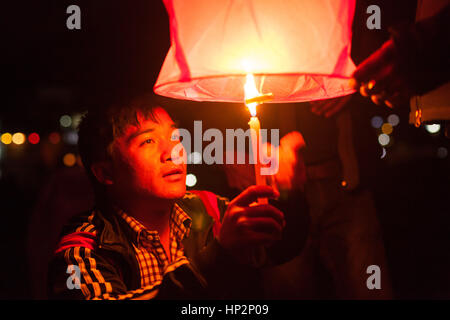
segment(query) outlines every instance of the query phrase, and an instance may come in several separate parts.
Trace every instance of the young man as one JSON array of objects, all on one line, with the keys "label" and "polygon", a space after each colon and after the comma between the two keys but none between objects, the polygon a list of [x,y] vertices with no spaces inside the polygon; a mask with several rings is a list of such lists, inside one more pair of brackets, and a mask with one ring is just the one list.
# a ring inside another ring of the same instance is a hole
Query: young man
[{"label": "young man", "polygon": [[[186,166],[185,153],[173,154],[174,147],[180,143],[174,122],[165,110],[145,100],[139,100],[91,112],[82,121],[79,131],[79,150],[86,170],[95,188],[97,205],[91,212],[74,218],[63,232],[63,236],[50,266],[49,281],[49,298],[108,299],[143,299],[160,298],[164,299],[223,298],[261,298],[261,281],[256,265],[265,264],[273,257],[280,261],[296,254],[302,246],[306,234],[303,223],[296,229],[297,239],[287,239],[283,230],[286,224],[284,214],[272,205],[251,205],[260,197],[276,198],[280,195],[273,188],[265,186],[251,186],[231,201],[213,194],[204,192],[199,195],[185,191]],[[289,243],[285,246],[279,240],[283,237]]]}]

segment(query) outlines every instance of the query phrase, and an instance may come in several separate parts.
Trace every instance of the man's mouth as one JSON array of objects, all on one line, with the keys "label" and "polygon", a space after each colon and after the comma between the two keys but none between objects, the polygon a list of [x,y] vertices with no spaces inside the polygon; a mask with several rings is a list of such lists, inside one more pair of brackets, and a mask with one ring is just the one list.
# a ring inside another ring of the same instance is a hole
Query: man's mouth
[{"label": "man's mouth", "polygon": [[178,180],[183,178],[184,174],[182,173],[184,173],[182,169],[175,168],[165,172],[162,176],[165,179],[173,182],[174,181],[178,181]]}]

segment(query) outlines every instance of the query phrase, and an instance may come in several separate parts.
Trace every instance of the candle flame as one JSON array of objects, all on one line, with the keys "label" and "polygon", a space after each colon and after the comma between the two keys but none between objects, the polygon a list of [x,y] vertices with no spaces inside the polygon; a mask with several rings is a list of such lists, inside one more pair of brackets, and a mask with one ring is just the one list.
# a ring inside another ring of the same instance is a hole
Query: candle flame
[{"label": "candle flame", "polygon": [[[246,100],[260,96],[260,94],[256,87],[255,80],[253,74],[249,73],[246,76],[246,82],[244,86],[244,88],[245,100]],[[254,103],[250,103],[246,104],[249,110],[252,117],[256,117],[256,108],[258,104],[257,102],[252,102]]]}]

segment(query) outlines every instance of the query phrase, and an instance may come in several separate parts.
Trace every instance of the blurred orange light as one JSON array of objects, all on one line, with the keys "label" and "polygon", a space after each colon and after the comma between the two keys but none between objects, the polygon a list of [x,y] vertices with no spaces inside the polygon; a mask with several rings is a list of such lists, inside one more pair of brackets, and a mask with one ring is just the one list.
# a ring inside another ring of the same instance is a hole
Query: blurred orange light
[{"label": "blurred orange light", "polygon": [[53,144],[58,144],[60,142],[61,138],[60,134],[58,132],[54,132],[49,135],[49,141]]},{"label": "blurred orange light", "polygon": [[76,158],[74,154],[72,153],[66,153],[63,158],[63,162],[65,166],[70,167],[74,166],[76,162]]},{"label": "blurred orange light", "polygon": [[40,138],[38,134],[36,133],[31,133],[28,137],[28,141],[32,144],[38,144],[40,140]]},{"label": "blurred orange light", "polygon": [[389,123],[384,123],[381,128],[381,129],[384,134],[388,134],[388,135],[392,133],[393,131],[393,126]]},{"label": "blurred orange light", "polygon": [[12,142],[18,145],[20,145],[24,143],[26,141],[25,136],[23,133],[19,132],[12,135]]},{"label": "blurred orange light", "polygon": [[2,134],[0,139],[2,143],[6,144],[7,145],[12,143],[12,135],[9,133],[5,133],[3,134]]}]

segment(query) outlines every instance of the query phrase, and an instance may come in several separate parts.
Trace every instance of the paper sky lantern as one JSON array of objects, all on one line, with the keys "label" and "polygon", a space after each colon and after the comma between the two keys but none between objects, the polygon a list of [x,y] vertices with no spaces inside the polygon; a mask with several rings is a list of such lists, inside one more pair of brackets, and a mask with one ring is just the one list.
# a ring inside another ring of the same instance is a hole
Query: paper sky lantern
[{"label": "paper sky lantern", "polygon": [[171,46],[165,60],[154,88],[155,93],[172,98],[199,101],[243,102],[245,98],[244,89],[247,74],[253,74],[258,91],[262,93],[269,93],[273,95],[271,102],[294,102],[318,100],[346,95],[355,92],[348,85],[348,80],[355,68],[350,56],[351,44],[351,27],[356,0],[294,0],[290,1],[270,0],[164,0],[170,21]]}]

